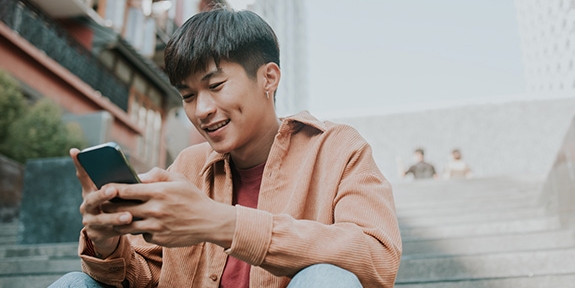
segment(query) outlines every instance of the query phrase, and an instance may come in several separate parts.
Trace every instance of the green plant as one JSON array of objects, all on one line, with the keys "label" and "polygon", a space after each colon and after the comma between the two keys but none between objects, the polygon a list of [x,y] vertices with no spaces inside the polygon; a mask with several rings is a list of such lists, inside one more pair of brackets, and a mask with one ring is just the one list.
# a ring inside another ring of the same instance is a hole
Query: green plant
[{"label": "green plant", "polygon": [[[0,111],[5,111],[4,107],[11,110],[10,115],[5,116],[0,120],[3,136],[0,140],[0,153],[17,161],[23,163],[28,159],[35,158],[56,157],[68,155],[68,150],[72,147],[82,148],[86,146],[82,131],[77,123],[71,123],[65,124],[62,120],[62,111],[60,107],[48,98],[43,98],[30,107],[26,103],[23,94],[11,85],[15,82],[5,77],[0,84]],[[18,103],[13,105],[9,103]]]},{"label": "green plant", "polygon": [[25,116],[17,120],[10,126],[8,136],[5,142],[7,146],[11,148],[11,157],[17,161],[23,162],[27,159],[34,158],[65,156],[71,147],[81,147],[85,146],[84,142],[82,137],[78,137],[81,132],[81,128],[70,125],[66,126],[61,119],[62,112],[58,106],[47,98],[44,98],[35,104]]},{"label": "green plant", "polygon": [[[14,79],[13,79],[5,72],[0,70],[0,146],[5,138],[6,139],[9,127],[15,121],[24,115],[27,108],[27,103],[18,86]],[[2,153],[1,148],[0,153]]]}]

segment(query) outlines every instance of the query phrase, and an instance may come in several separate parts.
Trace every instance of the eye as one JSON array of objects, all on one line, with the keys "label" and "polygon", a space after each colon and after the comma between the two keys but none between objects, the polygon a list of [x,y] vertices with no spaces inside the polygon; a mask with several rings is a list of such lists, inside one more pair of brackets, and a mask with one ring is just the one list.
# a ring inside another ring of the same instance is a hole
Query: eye
[{"label": "eye", "polygon": [[188,102],[194,99],[196,95],[192,93],[188,94],[182,95],[182,100]]},{"label": "eye", "polygon": [[217,90],[218,88],[222,88],[221,87],[224,82],[223,80],[222,82],[218,82],[210,85],[209,88],[211,90]]}]

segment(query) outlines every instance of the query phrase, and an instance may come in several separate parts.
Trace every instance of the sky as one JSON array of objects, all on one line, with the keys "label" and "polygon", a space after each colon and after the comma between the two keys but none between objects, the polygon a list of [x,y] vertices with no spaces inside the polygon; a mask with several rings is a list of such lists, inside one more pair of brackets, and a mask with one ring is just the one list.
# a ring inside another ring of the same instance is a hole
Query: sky
[{"label": "sky", "polygon": [[[443,0],[303,0],[306,10],[308,59],[309,111],[320,116],[382,114],[515,99],[524,96],[526,86],[522,64],[520,43],[513,0],[487,0],[477,1]],[[249,0],[230,0],[231,4],[241,10]]]}]

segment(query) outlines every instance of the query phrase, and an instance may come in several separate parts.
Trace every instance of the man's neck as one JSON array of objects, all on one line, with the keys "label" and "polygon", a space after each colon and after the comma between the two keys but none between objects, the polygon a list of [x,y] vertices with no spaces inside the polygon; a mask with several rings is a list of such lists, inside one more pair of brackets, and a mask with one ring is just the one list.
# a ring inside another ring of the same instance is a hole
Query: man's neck
[{"label": "man's neck", "polygon": [[272,146],[276,135],[279,129],[281,122],[278,118],[275,118],[275,121],[272,121],[260,138],[253,140],[250,146],[240,151],[233,151],[230,153],[234,163],[237,168],[244,169],[250,168],[266,162]]}]

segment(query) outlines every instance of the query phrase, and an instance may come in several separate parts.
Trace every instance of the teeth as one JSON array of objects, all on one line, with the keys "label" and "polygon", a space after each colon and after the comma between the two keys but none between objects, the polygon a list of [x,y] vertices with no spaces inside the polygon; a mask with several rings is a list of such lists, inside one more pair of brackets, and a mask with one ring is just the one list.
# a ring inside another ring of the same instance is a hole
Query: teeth
[{"label": "teeth", "polygon": [[228,121],[219,123],[219,124],[209,127],[206,128],[206,130],[210,131],[214,131],[224,126],[229,123],[229,119]]}]

